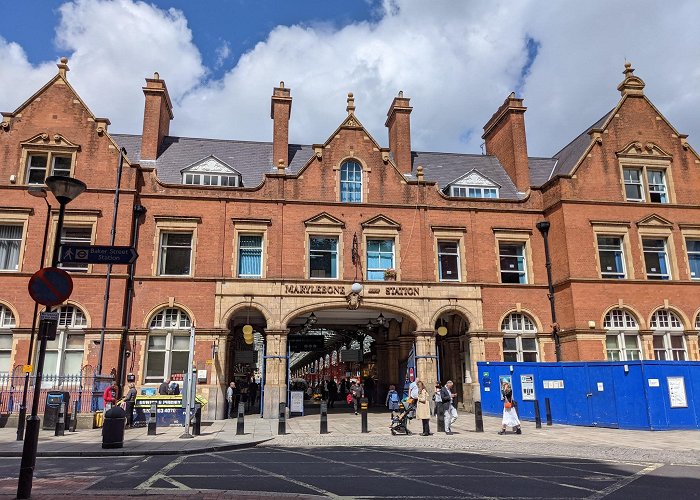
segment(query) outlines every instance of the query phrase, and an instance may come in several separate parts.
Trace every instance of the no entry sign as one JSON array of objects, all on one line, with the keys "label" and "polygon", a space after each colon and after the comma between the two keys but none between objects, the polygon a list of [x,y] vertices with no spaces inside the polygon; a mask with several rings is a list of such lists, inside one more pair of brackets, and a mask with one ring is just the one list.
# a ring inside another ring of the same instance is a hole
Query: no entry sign
[{"label": "no entry sign", "polygon": [[31,297],[38,303],[47,306],[54,306],[62,303],[70,297],[73,289],[73,283],[69,274],[63,270],[53,267],[41,269],[34,274],[30,280],[28,286],[28,290]]}]

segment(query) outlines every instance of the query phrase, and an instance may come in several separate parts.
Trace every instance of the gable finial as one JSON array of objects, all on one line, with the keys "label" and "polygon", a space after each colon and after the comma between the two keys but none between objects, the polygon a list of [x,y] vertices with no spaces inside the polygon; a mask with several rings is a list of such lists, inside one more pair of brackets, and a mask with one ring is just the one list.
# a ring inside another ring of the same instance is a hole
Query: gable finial
[{"label": "gable finial", "polygon": [[59,75],[65,79],[67,77],[67,73],[69,70],[69,68],[67,64],[68,60],[65,56],[60,58],[60,63],[57,64],[58,70]]},{"label": "gable finial", "polygon": [[625,69],[624,69],[623,73],[626,77],[630,76],[634,73],[634,69],[629,61],[626,61],[624,65]]},{"label": "gable finial", "polygon": [[354,101],[354,97],[352,92],[349,92],[347,96],[347,104],[346,111],[348,112],[348,116],[354,114],[355,109],[356,109]]},{"label": "gable finial", "polygon": [[642,79],[635,75],[634,74],[634,69],[629,61],[626,60],[624,66],[625,68],[623,72],[624,78],[622,82],[618,85],[618,89],[621,93],[622,96],[631,95],[643,95],[643,90],[645,85]]}]

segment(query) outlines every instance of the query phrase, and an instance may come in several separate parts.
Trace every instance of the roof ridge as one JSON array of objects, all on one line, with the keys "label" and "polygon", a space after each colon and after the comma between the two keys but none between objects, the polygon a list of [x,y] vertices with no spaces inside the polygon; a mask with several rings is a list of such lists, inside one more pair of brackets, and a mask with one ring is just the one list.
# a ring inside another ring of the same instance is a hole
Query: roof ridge
[{"label": "roof ridge", "polygon": [[411,153],[426,154],[438,154],[449,155],[462,156],[479,157],[496,158],[495,155],[472,153],[447,152],[433,151],[419,151],[415,150]]},{"label": "roof ridge", "polygon": [[[229,139],[210,138],[185,136],[171,136],[164,136],[164,140],[168,138],[202,141],[215,142],[237,143],[250,144],[257,144],[272,145],[272,141],[257,141],[251,140]],[[114,133],[110,133],[110,135],[117,136],[125,136],[142,138],[142,134]],[[293,143],[289,143],[289,146],[298,146],[313,147],[309,144]]]},{"label": "roof ridge", "polygon": [[579,134],[572,140],[563,147],[556,153],[551,158],[556,158],[566,149],[580,138],[583,136],[587,135],[590,130],[594,128],[595,125],[602,121],[604,122],[607,118],[614,110],[616,108],[613,108],[607,112],[601,117]]}]

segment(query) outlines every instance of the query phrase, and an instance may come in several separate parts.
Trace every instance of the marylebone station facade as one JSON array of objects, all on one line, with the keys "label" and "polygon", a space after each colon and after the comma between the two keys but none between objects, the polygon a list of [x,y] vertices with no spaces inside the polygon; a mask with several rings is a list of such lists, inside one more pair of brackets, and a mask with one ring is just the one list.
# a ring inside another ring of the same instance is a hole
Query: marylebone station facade
[{"label": "marylebone station facade", "polygon": [[[340,105],[338,127],[312,145],[288,143],[293,94],[281,81],[271,92],[271,143],[170,136],[173,111],[166,83],[158,74],[146,79],[142,135],[111,134],[109,119],[96,117],[68,82],[68,60],[60,60],[57,75],[13,111],[2,113],[0,136],[0,378],[18,376],[34,355],[28,351],[35,309],[26,285],[34,272],[50,263],[59,206],[54,198],[38,198],[47,175],[69,175],[85,182],[88,190],[67,206],[61,243],[105,245],[114,244],[137,248],[136,265],[112,267],[108,309],[104,307],[107,265],[76,263],[60,264],[73,276],[74,292],[61,307],[57,339],[48,343],[45,373],[60,378],[100,368],[120,381],[134,380],[138,387],[157,387],[164,379],[181,380],[188,367],[190,330],[195,329],[194,363],[200,392],[208,399],[207,417],[223,418],[227,383],[252,376],[261,384],[264,416],[277,417],[278,403],[286,401],[289,381],[353,377],[374,380],[375,399],[383,401],[389,384],[402,384],[409,354],[415,347],[417,376],[428,383],[453,379],[464,409],[479,399],[477,361],[700,360],[700,156],[645,95],[644,83],[627,63],[617,90],[621,96],[613,110],[600,109],[601,118],[551,157],[528,157],[523,99],[509,94],[483,128],[484,154],[422,152],[411,148],[411,112],[409,98],[399,91],[387,111],[388,147],[364,129],[352,93]],[[307,352],[298,338],[322,335],[324,343]],[[556,322],[552,318],[545,242],[548,246]],[[115,205],[118,165],[123,150],[123,166]]]}]

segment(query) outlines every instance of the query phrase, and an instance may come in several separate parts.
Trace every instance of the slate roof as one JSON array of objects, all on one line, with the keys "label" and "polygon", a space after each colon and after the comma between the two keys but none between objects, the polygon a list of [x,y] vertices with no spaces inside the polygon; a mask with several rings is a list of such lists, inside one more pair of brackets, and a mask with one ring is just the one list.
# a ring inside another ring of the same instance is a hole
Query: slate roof
[{"label": "slate roof", "polygon": [[573,168],[584,153],[591,142],[589,134],[592,129],[601,128],[611,114],[615,110],[612,110],[607,113],[595,123],[589,127],[565,147],[553,156],[558,160],[550,178],[559,175],[565,175],[570,174]]},{"label": "slate roof", "polygon": [[[272,160],[272,142],[261,142],[195,138],[169,136],[164,139],[158,158],[155,162],[140,161],[141,135],[111,134],[112,138],[121,146],[126,148],[129,159],[144,166],[153,164],[159,179],[167,184],[181,184],[183,168],[212,155],[225,162],[241,173],[243,187],[255,187],[262,184],[265,172],[275,172]],[[443,189],[470,171],[475,170],[488,179],[500,185],[499,197],[505,199],[519,199],[517,189],[511,179],[495,156],[488,155],[413,151],[412,155],[414,174],[417,166],[423,166],[426,181],[436,182],[439,188]],[[588,136],[586,131],[558,154],[561,158],[528,158],[532,186],[541,186],[559,170],[564,157],[574,165],[588,144]],[[289,144],[290,172],[297,173],[315,153],[310,145]],[[606,116],[590,128],[601,125]],[[577,150],[582,152],[576,157]]]}]

